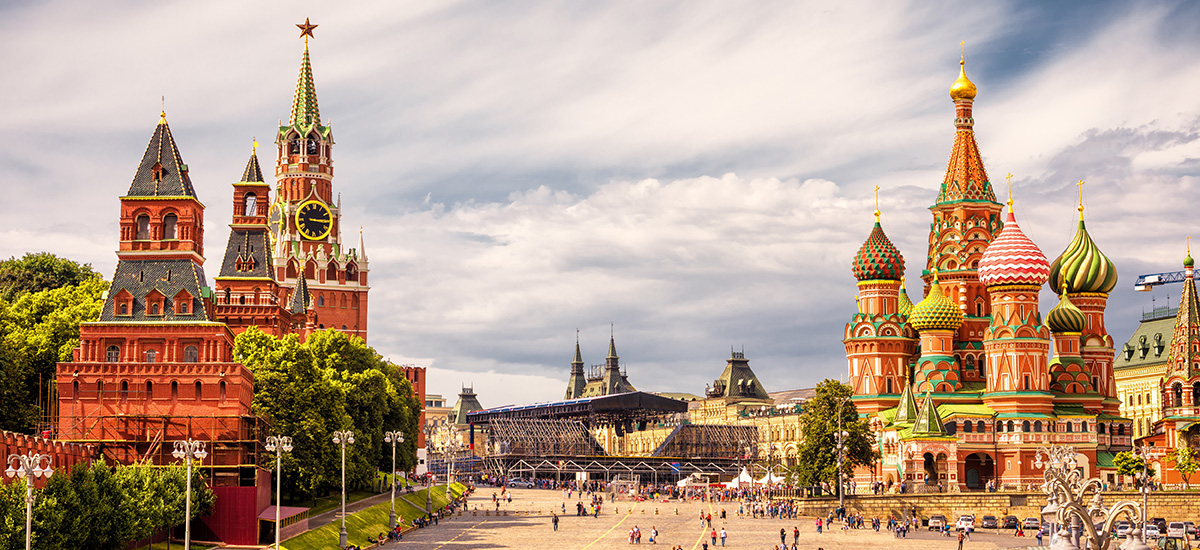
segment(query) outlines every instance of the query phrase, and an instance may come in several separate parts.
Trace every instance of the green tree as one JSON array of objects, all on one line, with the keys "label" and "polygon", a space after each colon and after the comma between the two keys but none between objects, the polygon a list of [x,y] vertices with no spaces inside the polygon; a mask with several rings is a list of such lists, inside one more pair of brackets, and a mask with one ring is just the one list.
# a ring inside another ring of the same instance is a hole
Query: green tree
[{"label": "green tree", "polygon": [[108,283],[98,278],[88,278],[76,285],[24,293],[11,303],[0,302],[0,371],[5,374],[5,380],[15,380],[17,384],[6,384],[1,392],[5,398],[0,403],[0,429],[24,432],[31,432],[37,420],[37,401],[49,399],[48,384],[55,379],[57,362],[73,360],[73,351],[79,344],[79,327],[81,322],[98,320]]},{"label": "green tree", "polygon": [[799,485],[810,485],[825,481],[836,487],[837,465],[837,437],[840,402],[841,428],[849,434],[845,441],[844,465],[843,471],[846,478],[852,478],[854,467],[872,465],[880,458],[874,447],[874,438],[865,420],[859,419],[857,410],[850,398],[853,390],[847,385],[833,379],[827,379],[818,384],[815,397],[805,402],[800,424],[803,440],[798,449],[795,472]]},{"label": "green tree", "polygon": [[[1129,451],[1124,451],[1114,455],[1114,463],[1117,467],[1118,471],[1118,475],[1135,477],[1137,486],[1141,486],[1143,475],[1143,468],[1146,464],[1145,460]],[[1152,479],[1155,474],[1155,470],[1152,466],[1145,469],[1147,476]]]},{"label": "green tree", "polygon": [[47,252],[26,253],[20,260],[14,257],[0,262],[0,299],[11,302],[22,294],[38,292],[68,286],[75,286],[92,279],[100,279],[100,275],[88,264],[83,264],[59,257]]},{"label": "green tree", "polygon": [[26,489],[24,483],[0,483],[0,550],[24,548],[25,494]]},{"label": "green tree", "polygon": [[1197,462],[1195,451],[1190,447],[1185,445],[1174,448],[1166,457],[1173,462],[1173,467],[1181,476],[1184,482],[1185,489],[1190,487],[1190,476],[1194,474],[1200,466]]}]

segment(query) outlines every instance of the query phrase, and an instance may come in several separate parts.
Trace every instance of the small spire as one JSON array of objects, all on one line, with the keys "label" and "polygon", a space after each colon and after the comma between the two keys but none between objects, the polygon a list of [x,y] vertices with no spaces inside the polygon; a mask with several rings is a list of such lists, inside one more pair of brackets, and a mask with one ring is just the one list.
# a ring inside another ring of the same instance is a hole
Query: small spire
[{"label": "small spire", "polygon": [[875,191],[875,209],[874,213],[877,224],[880,220],[880,215],[881,213],[879,207],[879,194],[880,186],[876,185],[874,189]]},{"label": "small spire", "polygon": [[1079,214],[1079,218],[1082,222],[1083,218],[1083,213],[1085,208],[1083,202],[1083,193],[1082,191],[1084,183],[1084,180],[1080,179],[1077,184],[1078,188],[1079,203],[1078,210]]},{"label": "small spire", "polygon": [[1012,181],[1013,175],[1010,171],[1006,176],[1008,188],[1008,199],[1007,203],[1011,214],[1013,211]]},{"label": "small spire", "polygon": [[583,363],[582,354],[581,356],[579,329],[577,329],[577,337],[575,353],[574,358],[572,365],[582,367]]},{"label": "small spire", "polygon": [[615,347],[615,323],[610,323],[610,346],[608,354],[608,358],[618,358],[617,353]]},{"label": "small spire", "polygon": [[360,261],[366,262],[367,258],[364,239],[363,234],[363,229],[360,225],[359,245],[358,254]]},{"label": "small spire", "polygon": [[939,282],[938,275],[938,270],[935,266],[931,273],[933,277],[933,281],[934,283],[938,283]]}]

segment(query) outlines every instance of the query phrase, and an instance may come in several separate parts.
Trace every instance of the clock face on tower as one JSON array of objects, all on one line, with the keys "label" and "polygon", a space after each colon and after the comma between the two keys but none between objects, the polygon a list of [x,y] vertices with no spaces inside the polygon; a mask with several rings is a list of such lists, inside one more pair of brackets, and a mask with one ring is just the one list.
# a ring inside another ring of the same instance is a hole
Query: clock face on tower
[{"label": "clock face on tower", "polygon": [[322,202],[315,200],[310,200],[300,205],[296,213],[296,223],[297,229],[301,236],[310,240],[317,240],[325,238],[330,232],[332,227],[332,217],[329,208]]},{"label": "clock face on tower", "polygon": [[278,240],[283,228],[284,216],[284,204],[281,202],[276,202],[270,209],[268,219],[268,225],[272,241]]}]

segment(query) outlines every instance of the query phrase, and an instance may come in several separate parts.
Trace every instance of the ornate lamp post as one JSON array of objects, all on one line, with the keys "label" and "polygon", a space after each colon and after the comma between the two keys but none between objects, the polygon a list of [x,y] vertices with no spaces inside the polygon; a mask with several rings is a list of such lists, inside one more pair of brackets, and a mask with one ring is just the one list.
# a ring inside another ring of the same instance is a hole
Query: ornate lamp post
[{"label": "ornate lamp post", "polygon": [[835,435],[837,438],[837,459],[838,473],[837,480],[838,486],[839,508],[844,509],[844,480],[843,468],[845,452],[846,450],[845,441],[849,434],[848,432],[843,430],[842,422],[843,422],[842,408],[849,398],[847,397],[838,401],[837,415],[838,425],[837,431]]},{"label": "ornate lamp post", "polygon": [[[1071,540],[1082,535],[1086,536],[1092,550],[1107,550],[1111,540],[1107,535],[1116,521],[1123,515],[1131,519],[1140,512],[1138,504],[1132,501],[1121,501],[1108,508],[1103,505],[1103,485],[1098,478],[1084,479],[1078,464],[1074,447],[1054,445],[1039,448],[1036,454],[1034,465],[1045,470],[1042,490],[1047,496],[1047,505],[1043,510],[1043,517],[1058,527],[1052,535],[1052,550],[1079,550],[1078,540]],[[1141,531],[1134,528],[1127,536],[1127,541],[1120,546],[1124,550],[1150,550],[1140,539]],[[1069,520],[1074,537],[1064,528]],[[1090,495],[1090,503],[1084,506]]]},{"label": "ornate lamp post", "polygon": [[[54,473],[51,467],[52,456],[39,454],[30,451],[26,455],[12,454],[8,456],[5,474],[10,478],[14,477],[23,478],[26,484],[26,496],[25,549],[30,550],[31,546],[32,510],[32,505],[34,501],[33,490],[34,479],[40,477],[50,478]],[[13,465],[14,461],[19,462],[19,466],[14,469]],[[44,462],[46,464],[45,469],[40,465]]]},{"label": "ornate lamp post", "polygon": [[341,519],[341,525],[339,537],[339,547],[343,549],[347,548],[346,510],[345,460],[346,444],[354,444],[354,435],[352,431],[348,430],[342,431],[335,431],[332,439],[334,443],[341,445],[341,478],[342,482],[341,497],[341,506],[342,510]]},{"label": "ornate lamp post", "polygon": [[460,440],[461,436],[460,431],[451,424],[447,424],[448,438],[444,453],[449,459],[446,477],[446,495],[448,502],[451,497],[450,485],[452,482],[452,477],[456,453],[461,449]]},{"label": "ornate lamp post", "polygon": [[392,449],[392,468],[391,491],[391,507],[389,523],[391,528],[395,530],[396,524],[396,517],[394,503],[395,492],[396,458],[396,443],[404,443],[404,434],[400,431],[387,431],[384,438],[385,442],[391,443]]},{"label": "ornate lamp post", "polygon": [[204,441],[189,440],[175,441],[172,455],[176,458],[186,462],[185,530],[185,550],[190,550],[191,495],[192,475],[192,464],[194,459],[202,460],[207,457],[208,453],[204,448]]},{"label": "ornate lamp post", "polygon": [[[429,424],[425,424],[424,429],[426,437],[425,441],[426,451],[426,469],[427,481],[432,472],[430,472],[431,460],[429,449],[431,449],[432,437],[434,433],[434,427]],[[426,490],[426,513],[432,515],[432,510],[431,493],[433,486],[433,482],[428,482]]]},{"label": "ornate lamp post", "polygon": [[292,451],[292,438],[287,436],[267,436],[265,444],[265,448],[268,452],[272,452],[276,453],[276,510],[275,533],[275,549],[279,550],[281,539],[281,479],[282,475],[281,462],[282,453]]}]

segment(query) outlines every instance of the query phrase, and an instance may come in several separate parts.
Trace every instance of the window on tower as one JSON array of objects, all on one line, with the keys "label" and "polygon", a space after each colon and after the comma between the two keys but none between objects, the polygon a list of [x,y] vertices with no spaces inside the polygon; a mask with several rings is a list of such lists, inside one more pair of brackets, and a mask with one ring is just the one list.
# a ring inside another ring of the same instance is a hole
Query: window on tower
[{"label": "window on tower", "polygon": [[145,214],[141,214],[136,219],[136,231],[135,240],[148,240],[151,238],[150,231],[150,220],[149,216]]},{"label": "window on tower", "polygon": [[112,363],[119,362],[120,358],[120,347],[116,345],[109,345],[106,350],[106,361]]},{"label": "window on tower", "polygon": [[192,363],[198,362],[198,347],[190,345],[185,347],[184,354],[184,361]]},{"label": "window on tower", "polygon": [[150,349],[145,352],[145,362],[150,363],[154,363],[156,359],[156,350]]},{"label": "window on tower", "polygon": [[290,154],[301,154],[301,140],[298,138],[293,138],[290,143]]},{"label": "window on tower", "polygon": [[244,216],[253,216],[257,215],[257,197],[255,193],[251,192],[245,195],[244,202]]},{"label": "window on tower", "polygon": [[319,143],[317,139],[315,139],[310,136],[310,139],[307,140],[307,155],[316,155],[318,152]]},{"label": "window on tower", "polygon": [[166,215],[163,220],[163,240],[170,240],[177,239],[177,216],[172,213]]}]

